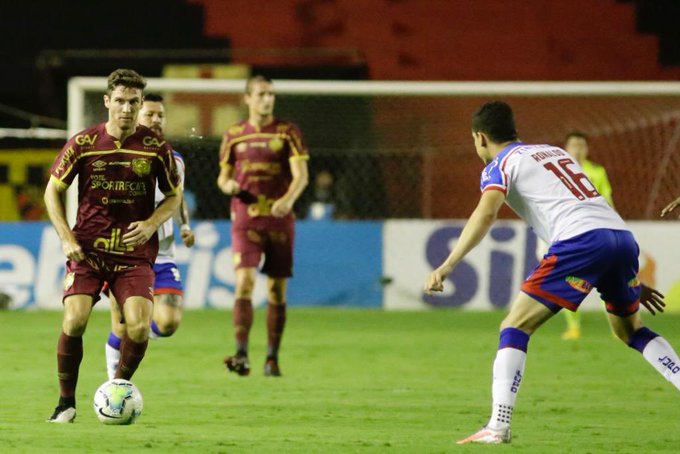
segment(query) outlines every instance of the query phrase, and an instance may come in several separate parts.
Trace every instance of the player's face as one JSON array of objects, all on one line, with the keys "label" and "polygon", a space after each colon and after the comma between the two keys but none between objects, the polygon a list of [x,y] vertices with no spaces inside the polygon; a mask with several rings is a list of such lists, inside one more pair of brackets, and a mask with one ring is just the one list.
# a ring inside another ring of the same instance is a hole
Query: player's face
[{"label": "player's face", "polygon": [[565,150],[576,159],[576,160],[580,162],[586,159],[588,155],[588,144],[586,139],[581,137],[570,137],[567,141],[565,145]]},{"label": "player's face", "polygon": [[111,95],[104,95],[105,105],[109,112],[109,121],[123,131],[127,131],[132,130],[136,127],[137,119],[141,105],[142,93],[142,89],[118,86],[111,92]]},{"label": "player's face", "polygon": [[144,101],[139,114],[138,123],[141,125],[148,127],[153,130],[159,135],[163,135],[166,120],[165,117],[164,105],[160,102],[150,101]]},{"label": "player's face", "polygon": [[492,161],[492,157],[486,145],[486,138],[482,133],[473,131],[472,134],[476,152],[477,154],[484,163],[487,164]]},{"label": "player's face", "polygon": [[249,108],[250,113],[260,116],[271,116],[273,113],[275,101],[275,95],[272,84],[267,82],[256,82],[251,85],[250,93],[245,95],[245,101]]}]

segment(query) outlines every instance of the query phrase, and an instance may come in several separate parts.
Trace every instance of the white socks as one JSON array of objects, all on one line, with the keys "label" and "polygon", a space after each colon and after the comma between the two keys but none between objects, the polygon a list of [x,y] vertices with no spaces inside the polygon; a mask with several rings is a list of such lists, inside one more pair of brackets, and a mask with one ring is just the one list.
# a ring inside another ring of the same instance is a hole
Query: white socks
[{"label": "white socks", "polygon": [[120,350],[113,347],[107,343],[105,345],[105,352],[107,369],[107,373],[110,381],[115,377],[116,370],[118,366],[121,356]]},{"label": "white socks", "polygon": [[504,429],[510,427],[513,412],[516,398],[523,377],[526,358],[526,352],[513,348],[501,348],[497,353],[493,366],[493,374],[492,395],[493,405],[491,417],[487,426],[491,429],[498,430]]},{"label": "white socks", "polygon": [[648,342],[643,350],[642,355],[657,371],[663,375],[665,379],[673,384],[676,388],[680,390],[680,359],[670,344],[662,336],[657,336]]}]

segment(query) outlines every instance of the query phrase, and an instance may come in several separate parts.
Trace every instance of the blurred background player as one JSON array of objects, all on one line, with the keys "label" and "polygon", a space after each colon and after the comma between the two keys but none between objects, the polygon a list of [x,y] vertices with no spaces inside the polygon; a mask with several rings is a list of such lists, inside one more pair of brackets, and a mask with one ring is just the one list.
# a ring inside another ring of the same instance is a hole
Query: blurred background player
[{"label": "blurred background player", "polygon": [[637,278],[639,249],[632,234],[616,211],[592,188],[572,157],[561,149],[547,145],[530,145],[519,141],[511,107],[503,102],[484,103],[474,115],[471,128],[476,152],[486,165],[481,176],[481,197],[450,254],[439,267],[430,274],[425,285],[426,292],[442,292],[445,279],[472,249],[480,243],[492,226],[502,205],[506,203],[533,228],[539,238],[550,245],[548,252],[522,286],[500,328],[499,344],[493,366],[492,399],[492,414],[488,423],[480,430],[457,443],[509,443],[511,439],[511,422],[518,391],[523,380],[528,344],[531,335],[561,309],[576,310],[591,290],[596,288],[606,302],[610,323],[617,336],[630,347],[635,349],[667,380],[680,390],[680,359],[670,344],[661,336],[644,326],[639,313],[640,303],[661,310],[664,305],[661,294],[640,284]]},{"label": "blurred background player", "polygon": [[[612,189],[605,167],[588,160],[589,147],[587,135],[579,131],[572,131],[565,137],[565,150],[577,160],[583,171],[600,195],[603,196],[610,206],[614,207],[612,196]],[[562,335],[562,339],[567,340],[575,340],[581,337],[581,312],[563,311],[567,326],[565,331]]]},{"label": "blurred background player", "polygon": [[[77,134],[68,141],[55,159],[45,193],[45,202],[50,219],[60,239],[67,261],[64,287],[62,332],[58,340],[57,355],[60,396],[58,405],[48,421],[58,423],[71,423],[76,417],[76,402],[75,393],[80,363],[83,356],[82,338],[93,306],[98,300],[103,283],[108,282],[112,293],[121,306],[126,323],[116,378],[130,379],[143,358],[146,350],[152,314],[153,263],[158,249],[157,228],[175,212],[181,202],[181,190],[171,147],[148,128],[136,126],[146,81],[133,70],[119,69],[109,75],[104,103],[108,111],[108,121],[89,128]],[[78,175],[78,205],[76,222],[72,231],[67,223],[63,198],[65,191]],[[154,206],[154,190],[156,182],[166,197],[158,206]]]},{"label": "blurred background player", "polygon": [[[175,240],[173,220],[180,226],[180,237],[185,246],[192,247],[194,243],[194,235],[189,223],[189,215],[186,203],[183,196],[180,206],[172,218],[164,222],[158,230],[159,249],[157,257],[153,266],[154,276],[154,301],[150,337],[169,337],[177,330],[182,318],[183,291],[181,279],[175,260]],[[112,329],[105,347],[107,370],[109,378],[113,378],[120,359],[120,346],[125,327],[119,308],[111,294],[112,299],[111,310],[111,323]],[[165,108],[162,96],[154,93],[144,94],[142,106],[138,118],[138,124],[150,128],[163,139],[166,120]],[[183,157],[173,149],[173,153],[182,190],[184,186],[185,165]],[[159,204],[163,199],[163,193],[156,186],[155,203]]]},{"label": "blurred background player", "polygon": [[278,354],[286,319],[286,299],[287,279],[292,276],[295,217],[292,208],[308,183],[308,153],[299,130],[294,124],[273,117],[275,98],[272,80],[256,74],[247,80],[244,99],[249,111],[248,119],[231,126],[223,137],[220,149],[220,173],[216,183],[222,192],[231,196],[232,243],[236,278],[235,300],[233,313],[236,347],[236,355],[226,357],[224,361],[227,369],[240,375],[249,375],[248,342],[253,319],[252,297],[257,269],[262,253],[266,257],[261,271],[267,275],[268,302],[267,317],[268,347],[264,372],[268,376],[280,376]]}]

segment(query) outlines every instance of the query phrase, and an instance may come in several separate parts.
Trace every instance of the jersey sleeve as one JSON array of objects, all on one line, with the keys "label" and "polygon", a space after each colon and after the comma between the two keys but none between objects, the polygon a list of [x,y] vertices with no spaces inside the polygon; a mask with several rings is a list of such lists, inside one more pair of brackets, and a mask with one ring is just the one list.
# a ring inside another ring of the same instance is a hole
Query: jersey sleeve
[{"label": "jersey sleeve", "polygon": [[286,140],[288,141],[289,159],[309,159],[308,150],[305,143],[301,132],[297,126],[291,123],[290,123],[287,129],[286,136]]},{"label": "jersey sleeve", "polygon": [[158,188],[165,194],[171,194],[176,192],[181,183],[180,177],[173,153],[172,148],[166,143],[159,151],[158,157],[160,162],[158,174],[156,175]]},{"label": "jersey sleeve", "polygon": [[499,190],[506,194],[508,189],[508,177],[501,165],[498,159],[495,159],[485,167],[481,175],[480,188],[481,192],[485,192],[487,190]]},{"label": "jersey sleeve", "polygon": [[183,158],[181,154],[173,149],[173,155],[176,167],[177,167],[177,172],[179,179],[179,187],[184,191],[185,171],[185,163]]},{"label": "jersey sleeve", "polygon": [[74,179],[80,170],[80,158],[81,156],[80,149],[76,143],[74,138],[71,138],[64,146],[55,159],[50,169],[51,176],[65,186],[70,186]]}]

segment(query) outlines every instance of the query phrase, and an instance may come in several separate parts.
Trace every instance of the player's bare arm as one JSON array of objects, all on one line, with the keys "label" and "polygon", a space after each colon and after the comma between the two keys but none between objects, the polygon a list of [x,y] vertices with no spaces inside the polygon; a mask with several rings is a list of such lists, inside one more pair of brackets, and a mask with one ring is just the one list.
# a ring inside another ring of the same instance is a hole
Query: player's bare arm
[{"label": "player's bare arm", "polygon": [[293,158],[289,160],[291,171],[292,179],[287,191],[284,195],[273,203],[271,210],[272,215],[276,217],[282,217],[288,215],[291,211],[295,202],[303,192],[308,183],[308,167],[306,159],[297,158]]},{"label": "player's bare arm", "polygon": [[505,196],[503,192],[496,190],[488,190],[483,193],[477,206],[471,215],[464,228],[458,241],[450,254],[444,262],[435,270],[430,274],[425,285],[425,292],[429,294],[443,291],[443,283],[447,276],[453,271],[455,267],[486,235],[495,221],[498,213],[505,200]]},{"label": "player's bare arm", "polygon": [[80,261],[84,259],[84,254],[66,220],[65,208],[63,196],[68,186],[53,177],[49,181],[45,190],[44,199],[47,211],[50,219],[62,243],[62,249],[64,253],[69,260]]},{"label": "player's bare arm", "polygon": [[187,204],[184,196],[182,196],[179,208],[175,214],[175,220],[180,227],[180,236],[183,243],[186,247],[192,247],[195,241],[195,237],[193,232],[189,224],[190,220],[189,215]]},{"label": "player's bare arm", "polygon": [[237,194],[240,190],[240,186],[234,178],[234,170],[233,166],[226,164],[222,164],[221,167],[217,182],[218,188],[225,194],[229,195],[233,195]]},{"label": "player's bare arm", "polygon": [[679,206],[680,206],[680,197],[678,197],[664,208],[661,213],[661,217],[665,217],[668,214],[672,212]]},{"label": "player's bare arm", "polygon": [[128,232],[124,234],[122,238],[124,244],[132,246],[138,246],[147,242],[159,228],[161,224],[171,217],[178,208],[182,197],[182,191],[178,189],[176,192],[167,194],[163,200],[149,218],[145,220],[132,222],[129,226]]}]

